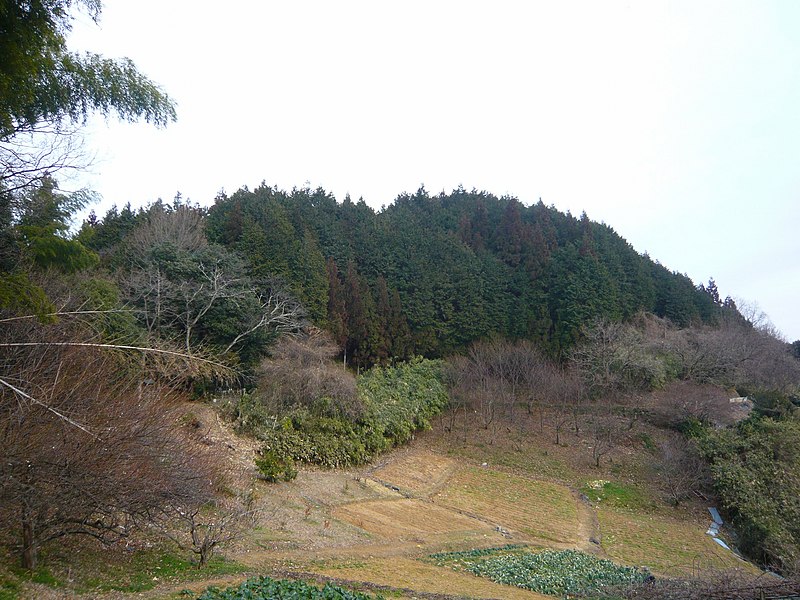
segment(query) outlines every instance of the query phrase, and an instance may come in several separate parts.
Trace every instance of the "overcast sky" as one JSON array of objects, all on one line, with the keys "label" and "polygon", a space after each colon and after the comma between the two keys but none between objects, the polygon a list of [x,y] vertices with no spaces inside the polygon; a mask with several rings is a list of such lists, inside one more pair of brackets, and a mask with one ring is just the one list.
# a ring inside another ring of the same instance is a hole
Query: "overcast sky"
[{"label": "overcast sky", "polygon": [[200,204],[210,204],[218,191],[266,183],[282,188],[323,186],[341,201],[347,193],[378,209],[423,184],[432,193],[461,186],[516,196],[525,204],[542,201],[610,225],[638,250],[700,283],[714,277],[722,294],[757,302],[789,340],[800,339],[800,282],[800,2],[735,1],[521,2],[234,1],[209,3],[184,0],[105,0],[99,25],[80,17],[70,38],[70,48],[131,59],[177,101],[178,121],[164,130],[97,119],[90,125],[87,145],[96,156],[93,172],[81,182],[103,194],[98,215],[113,204],[138,206],[159,198],[170,200],[177,191]]}]

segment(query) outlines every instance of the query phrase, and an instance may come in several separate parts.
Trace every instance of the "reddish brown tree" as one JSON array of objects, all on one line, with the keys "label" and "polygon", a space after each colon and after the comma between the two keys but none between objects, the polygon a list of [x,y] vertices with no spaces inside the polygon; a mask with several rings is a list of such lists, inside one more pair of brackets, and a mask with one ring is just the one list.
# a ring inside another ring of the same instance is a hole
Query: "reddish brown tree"
[{"label": "reddish brown tree", "polygon": [[88,535],[105,542],[128,535],[138,524],[152,521],[167,503],[190,504],[207,501],[213,491],[213,475],[208,462],[200,450],[184,442],[178,431],[175,397],[166,375],[175,367],[153,370],[147,358],[96,347],[83,326],[62,323],[44,326],[30,320],[3,323],[6,342],[0,345],[0,459],[3,465],[3,484],[0,488],[0,518],[5,532],[17,531],[23,567],[35,569],[39,547],[50,540],[69,535]]}]

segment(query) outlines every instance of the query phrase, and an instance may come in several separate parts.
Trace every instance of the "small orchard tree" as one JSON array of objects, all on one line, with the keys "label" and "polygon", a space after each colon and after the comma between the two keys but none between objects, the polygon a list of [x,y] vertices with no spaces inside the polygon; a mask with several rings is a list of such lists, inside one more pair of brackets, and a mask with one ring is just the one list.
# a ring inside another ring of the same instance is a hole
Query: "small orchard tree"
[{"label": "small orchard tree", "polygon": [[253,498],[250,494],[245,497],[240,497],[224,502],[217,500],[209,500],[199,503],[178,503],[168,506],[162,515],[166,518],[159,523],[165,534],[182,548],[189,549],[197,558],[197,568],[201,569],[206,566],[217,549],[240,538],[248,527],[253,527],[258,513],[253,509]]},{"label": "small orchard tree", "polygon": [[603,416],[595,416],[589,424],[590,439],[592,446],[592,457],[597,468],[601,466],[601,459],[612,452],[619,442],[621,434],[621,426],[618,420],[612,415],[605,415]]}]

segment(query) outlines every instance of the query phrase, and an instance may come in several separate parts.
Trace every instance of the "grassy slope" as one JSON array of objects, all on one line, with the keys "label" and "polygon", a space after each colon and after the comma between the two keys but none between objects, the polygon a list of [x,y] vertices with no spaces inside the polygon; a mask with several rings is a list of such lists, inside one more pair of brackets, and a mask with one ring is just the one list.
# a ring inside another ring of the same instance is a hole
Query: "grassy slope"
[{"label": "grassy slope", "polygon": [[[276,575],[308,574],[434,594],[448,593],[486,598],[534,598],[538,596],[432,564],[424,559],[431,553],[521,543],[537,548],[580,548],[628,565],[647,565],[658,574],[685,573],[704,566],[749,568],[731,554],[721,551],[704,532],[709,522],[704,502],[671,508],[660,499],[656,481],[647,468],[648,456],[644,445],[633,442],[615,449],[598,470],[593,466],[589,438],[567,433],[562,446],[554,446],[547,426],[541,433],[534,421],[526,424],[524,433],[514,428],[493,431],[460,424],[450,433],[440,425],[366,469],[345,471],[303,471],[296,482],[271,485],[257,483],[256,492],[261,513],[259,526],[226,552],[230,562],[217,563],[216,570],[197,573],[177,549],[151,549],[139,554],[118,550],[101,553],[81,545],[83,555],[62,547],[45,555],[45,568],[32,577],[41,582],[35,589],[25,581],[31,578],[7,567],[0,572],[0,598],[39,597],[44,586],[78,593],[117,589],[114,598],[145,591],[145,597],[177,597],[182,588],[200,589],[205,581],[233,571]],[[595,480],[611,481],[611,492],[587,505],[577,494]],[[222,428],[214,431],[215,444],[246,449],[247,445]],[[238,452],[231,466],[247,482],[250,465]]]}]

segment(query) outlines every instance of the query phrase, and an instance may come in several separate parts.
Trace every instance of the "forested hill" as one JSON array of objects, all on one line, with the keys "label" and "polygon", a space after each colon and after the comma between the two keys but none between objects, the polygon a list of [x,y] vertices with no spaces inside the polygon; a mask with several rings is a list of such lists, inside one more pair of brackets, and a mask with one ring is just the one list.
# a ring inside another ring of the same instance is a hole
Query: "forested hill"
[{"label": "forested hill", "polygon": [[[713,284],[707,289],[639,254],[609,226],[560,212],[541,203],[526,207],[516,199],[460,189],[449,194],[431,195],[424,190],[399,196],[393,204],[377,213],[363,202],[338,201],[324,190],[299,189],[288,193],[262,184],[256,190],[241,189],[230,196],[220,195],[206,217],[206,234],[209,240],[236,252],[249,264],[252,276],[277,278],[285,283],[305,306],[312,320],[330,330],[355,364],[368,365],[392,357],[444,355],[490,335],[533,339],[557,356],[578,340],[582,326],[599,317],[623,321],[639,311],[652,312],[682,326],[695,322],[713,322],[724,307]],[[121,233],[145,215],[113,210],[93,225],[95,232],[87,243],[99,251],[118,240]]]}]

